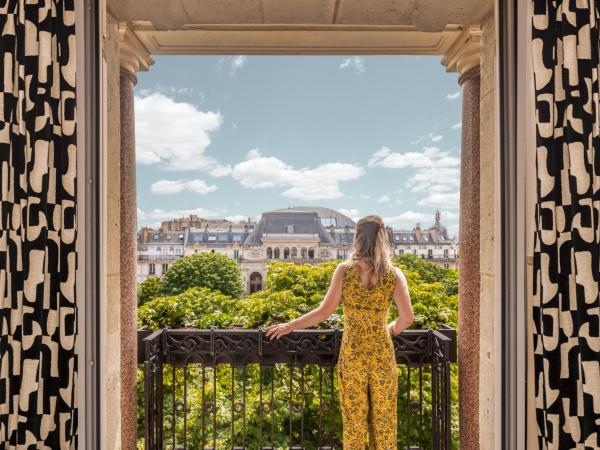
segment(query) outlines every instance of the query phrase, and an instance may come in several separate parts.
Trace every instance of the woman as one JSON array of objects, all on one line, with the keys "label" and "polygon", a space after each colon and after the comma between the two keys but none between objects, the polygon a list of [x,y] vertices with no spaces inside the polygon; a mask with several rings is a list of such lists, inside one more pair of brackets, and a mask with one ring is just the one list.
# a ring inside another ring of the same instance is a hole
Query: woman
[{"label": "woman", "polygon": [[[344,308],[345,325],[338,362],[338,377],[343,425],[343,450],[364,450],[368,439],[371,450],[397,450],[396,426],[397,368],[391,335],[398,334],[413,323],[413,313],[405,277],[401,271],[392,265],[388,255],[389,243],[383,221],[379,216],[371,215],[358,220],[355,233],[352,252],[348,260],[338,265],[333,275],[329,290],[319,307],[288,323],[275,324],[268,327],[267,334],[271,339],[276,339],[295,330],[313,326],[330,317],[341,300]],[[398,308],[399,316],[395,321],[386,324],[392,297]]]}]

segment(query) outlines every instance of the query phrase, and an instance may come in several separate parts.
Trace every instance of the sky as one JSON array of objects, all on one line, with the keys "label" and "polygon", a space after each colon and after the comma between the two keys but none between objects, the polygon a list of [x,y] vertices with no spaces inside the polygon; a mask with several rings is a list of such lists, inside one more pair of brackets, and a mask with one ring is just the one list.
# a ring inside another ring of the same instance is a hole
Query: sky
[{"label": "sky", "polygon": [[404,229],[411,228],[419,221],[424,228],[432,225],[435,211],[439,209],[451,235],[457,235],[458,221],[461,115],[461,91],[456,73],[446,73],[437,56],[158,56],[148,72],[140,72],[135,90],[138,225],[157,226],[160,221],[192,214],[207,218],[257,219],[261,212],[293,206],[313,205],[333,208],[355,219],[370,214],[379,214],[389,226]]}]

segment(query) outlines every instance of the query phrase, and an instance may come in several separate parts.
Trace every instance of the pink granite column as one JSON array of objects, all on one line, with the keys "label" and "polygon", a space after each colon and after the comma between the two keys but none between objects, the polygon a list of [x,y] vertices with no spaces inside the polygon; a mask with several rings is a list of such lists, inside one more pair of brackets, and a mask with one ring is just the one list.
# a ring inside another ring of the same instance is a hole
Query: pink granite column
[{"label": "pink granite column", "polygon": [[136,191],[135,141],[134,106],[134,86],[137,81],[135,74],[121,67],[120,74],[120,116],[121,124],[120,181],[120,252],[121,340],[121,446],[122,450],[136,450],[137,400],[136,385],[137,369],[137,332],[136,328],[137,296],[136,235],[137,222]]},{"label": "pink granite column", "polygon": [[463,89],[461,163],[459,240],[460,249],[459,266],[459,327],[458,338],[460,442],[461,450],[479,450],[479,342],[480,312],[479,308],[480,294],[480,270],[479,266],[480,250],[480,68],[476,67],[467,71],[460,76],[459,81]]}]

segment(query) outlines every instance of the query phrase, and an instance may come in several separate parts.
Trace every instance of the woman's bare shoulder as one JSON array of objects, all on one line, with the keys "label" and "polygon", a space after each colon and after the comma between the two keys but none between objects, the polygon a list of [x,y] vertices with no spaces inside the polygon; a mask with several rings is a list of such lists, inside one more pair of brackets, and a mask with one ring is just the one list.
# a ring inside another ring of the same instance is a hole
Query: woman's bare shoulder
[{"label": "woman's bare shoulder", "polygon": [[394,270],[396,281],[402,285],[402,284],[406,284],[406,280],[405,276],[403,272],[400,268],[396,266],[392,266]]}]

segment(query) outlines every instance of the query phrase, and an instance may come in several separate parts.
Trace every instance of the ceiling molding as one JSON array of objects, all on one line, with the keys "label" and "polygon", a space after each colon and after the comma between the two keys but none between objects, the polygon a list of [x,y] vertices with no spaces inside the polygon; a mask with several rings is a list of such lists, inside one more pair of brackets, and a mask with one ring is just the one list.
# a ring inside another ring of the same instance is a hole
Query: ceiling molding
[{"label": "ceiling molding", "polygon": [[138,21],[130,25],[137,38],[151,54],[162,55],[209,55],[213,54],[252,55],[329,54],[352,55],[445,55],[464,32],[464,27],[457,25],[450,25],[440,32],[423,32],[413,26],[333,25],[252,25],[234,24],[230,25],[190,24],[178,30],[157,30],[150,21]]}]

